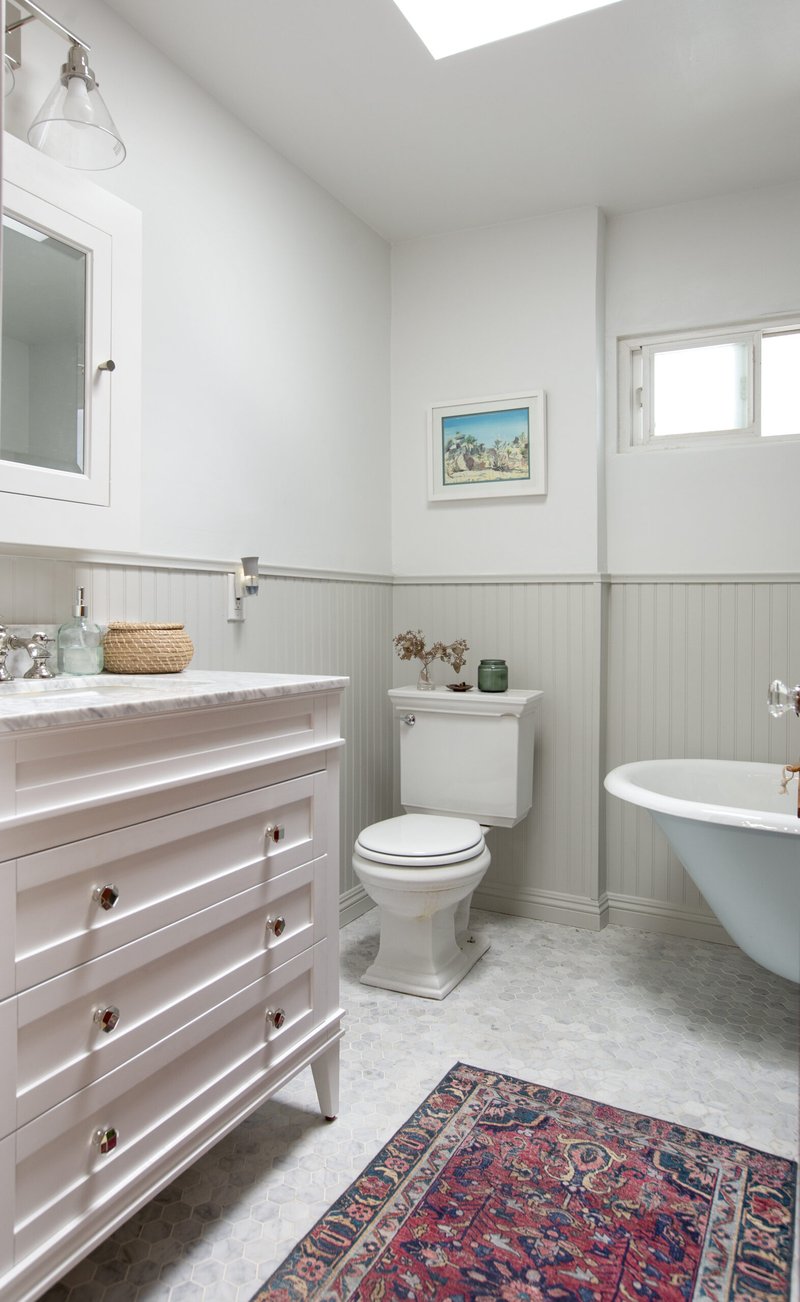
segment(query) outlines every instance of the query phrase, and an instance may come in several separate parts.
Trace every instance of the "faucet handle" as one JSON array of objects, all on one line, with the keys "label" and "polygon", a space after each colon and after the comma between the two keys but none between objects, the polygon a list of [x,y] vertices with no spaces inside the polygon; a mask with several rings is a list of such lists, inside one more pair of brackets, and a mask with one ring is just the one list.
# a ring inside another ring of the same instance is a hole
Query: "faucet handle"
[{"label": "faucet handle", "polygon": [[780,717],[792,708],[800,717],[800,685],[790,688],[781,681],[776,679],[770,685],[767,698],[769,712],[774,717]]},{"label": "faucet handle", "polygon": [[11,639],[4,625],[0,625],[0,682],[10,681],[12,676],[6,664],[6,660],[8,652],[11,648]]},{"label": "faucet handle", "polygon": [[26,645],[27,650],[32,662],[31,666],[24,676],[26,678],[51,678],[55,676],[48,665],[49,646],[53,644],[55,639],[47,636],[43,631],[33,633]]}]

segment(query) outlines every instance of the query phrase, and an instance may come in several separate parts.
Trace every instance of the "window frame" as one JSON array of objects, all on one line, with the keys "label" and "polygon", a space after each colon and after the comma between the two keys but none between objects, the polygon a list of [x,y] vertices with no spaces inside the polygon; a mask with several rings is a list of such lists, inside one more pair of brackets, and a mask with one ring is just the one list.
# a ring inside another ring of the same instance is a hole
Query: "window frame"
[{"label": "window frame", "polygon": [[[761,431],[761,343],[764,336],[788,333],[800,333],[800,313],[740,323],[617,338],[618,376],[618,452],[663,451],[690,448],[706,448],[729,446],[780,444],[800,440],[800,430],[790,434],[764,436]],[[743,342],[747,345],[747,426],[743,428],[656,436],[653,429],[653,359],[657,352]]]}]

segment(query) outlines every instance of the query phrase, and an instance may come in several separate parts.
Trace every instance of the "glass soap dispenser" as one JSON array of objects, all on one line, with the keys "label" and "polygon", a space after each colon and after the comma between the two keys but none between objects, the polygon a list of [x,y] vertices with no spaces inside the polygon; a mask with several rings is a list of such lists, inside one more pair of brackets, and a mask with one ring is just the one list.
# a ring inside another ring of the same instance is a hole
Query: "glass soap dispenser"
[{"label": "glass soap dispenser", "polygon": [[102,671],[104,659],[101,628],[88,620],[84,587],[78,587],[72,618],[60,626],[57,636],[57,661],[59,672],[74,675],[86,675],[97,674]]}]

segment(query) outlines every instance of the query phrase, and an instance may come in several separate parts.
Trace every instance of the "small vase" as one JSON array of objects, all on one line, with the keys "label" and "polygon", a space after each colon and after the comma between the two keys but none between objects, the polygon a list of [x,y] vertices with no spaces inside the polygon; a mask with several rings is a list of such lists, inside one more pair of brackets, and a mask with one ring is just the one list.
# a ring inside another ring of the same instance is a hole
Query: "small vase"
[{"label": "small vase", "polygon": [[480,692],[505,692],[508,688],[508,669],[505,660],[499,659],[482,659],[479,664],[478,671],[478,687]]},{"label": "small vase", "polygon": [[428,664],[423,664],[418,677],[417,686],[417,690],[423,691],[430,690],[434,690],[435,685],[430,676],[430,669]]}]

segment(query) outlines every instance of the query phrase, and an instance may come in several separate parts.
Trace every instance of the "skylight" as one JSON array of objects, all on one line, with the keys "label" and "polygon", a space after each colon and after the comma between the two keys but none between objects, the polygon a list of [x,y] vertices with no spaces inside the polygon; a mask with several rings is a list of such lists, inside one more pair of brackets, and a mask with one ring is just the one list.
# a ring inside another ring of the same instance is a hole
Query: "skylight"
[{"label": "skylight", "polygon": [[436,60],[547,25],[575,15],[612,4],[619,0],[394,0],[398,7]]}]

